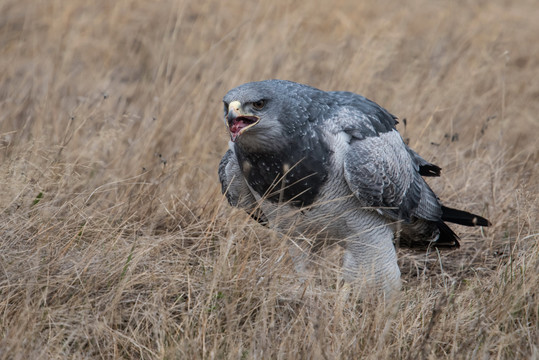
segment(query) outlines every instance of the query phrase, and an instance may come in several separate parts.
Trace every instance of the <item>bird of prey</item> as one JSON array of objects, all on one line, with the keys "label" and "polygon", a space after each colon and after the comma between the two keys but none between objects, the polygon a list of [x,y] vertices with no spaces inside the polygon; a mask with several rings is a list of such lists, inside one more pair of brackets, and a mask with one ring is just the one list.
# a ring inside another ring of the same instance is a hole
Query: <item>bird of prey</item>
[{"label": "bird of prey", "polygon": [[[396,129],[397,118],[380,106],[364,97],[351,92],[333,91],[327,92],[305,85],[285,80],[267,80],[244,84],[229,91],[224,97],[224,120],[230,135],[229,149],[221,160],[218,171],[223,191],[231,205],[245,209],[255,220],[300,239],[310,239],[313,249],[318,248],[317,244],[337,242],[344,247],[343,272],[344,280],[349,283],[362,281],[388,295],[400,288],[400,272],[397,262],[395,242],[402,246],[450,248],[459,247],[458,237],[444,222],[450,222],[468,226],[489,226],[488,220],[477,215],[443,206],[422,176],[439,176],[441,168],[425,160],[406,145]],[[290,250],[297,270],[302,271],[309,262],[309,253]]]}]

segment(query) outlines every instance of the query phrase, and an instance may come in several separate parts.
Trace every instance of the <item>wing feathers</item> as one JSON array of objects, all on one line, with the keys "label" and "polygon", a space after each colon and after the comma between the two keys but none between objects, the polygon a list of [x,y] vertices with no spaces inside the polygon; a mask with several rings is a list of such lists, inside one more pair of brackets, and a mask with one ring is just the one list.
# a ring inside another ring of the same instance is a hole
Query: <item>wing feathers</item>
[{"label": "wing feathers", "polygon": [[421,176],[434,177],[440,176],[441,168],[434,164],[430,163],[424,159],[418,154],[414,150],[407,148],[408,151],[417,165],[418,167],[418,171]]},{"label": "wing feathers", "polygon": [[382,212],[392,218],[410,221],[413,216],[438,220],[441,214],[440,206],[434,194],[418,173],[418,167],[411,156],[397,131],[394,130],[376,137],[371,137],[361,140],[350,142],[350,147],[344,158],[344,172],[345,178],[350,188],[358,199],[367,206],[379,207]]}]

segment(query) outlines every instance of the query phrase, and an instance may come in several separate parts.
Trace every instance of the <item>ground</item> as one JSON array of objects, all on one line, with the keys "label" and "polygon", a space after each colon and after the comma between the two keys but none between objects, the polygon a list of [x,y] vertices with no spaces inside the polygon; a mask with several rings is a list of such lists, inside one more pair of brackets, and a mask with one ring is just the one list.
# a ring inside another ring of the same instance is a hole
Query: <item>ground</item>
[{"label": "ground", "polygon": [[[198,1],[5,1],[0,2],[0,349],[1,359],[186,358],[328,358],[539,358],[539,253],[538,200],[539,70],[539,8],[535,1],[450,1],[411,0],[399,5],[391,1],[292,2]],[[343,297],[339,277],[339,249],[328,248],[308,282],[299,282],[287,254],[287,241],[229,206],[220,192],[216,168],[229,140],[222,119],[221,99],[227,90],[242,83],[271,78],[289,79],[325,89],[354,91],[372,99],[400,118],[399,131],[419,154],[443,168],[442,177],[428,180],[445,204],[489,217],[492,228],[452,227],[462,238],[460,250],[436,253],[399,250],[404,289],[394,305]]]}]

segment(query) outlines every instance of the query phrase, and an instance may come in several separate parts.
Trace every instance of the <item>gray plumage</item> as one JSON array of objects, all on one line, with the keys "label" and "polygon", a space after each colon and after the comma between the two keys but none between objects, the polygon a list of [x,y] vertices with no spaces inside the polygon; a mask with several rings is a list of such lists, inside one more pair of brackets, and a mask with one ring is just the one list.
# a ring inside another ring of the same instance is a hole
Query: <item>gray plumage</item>
[{"label": "gray plumage", "polygon": [[[278,79],[245,84],[229,91],[224,98],[225,121],[231,136],[230,147],[219,165],[219,175],[223,192],[231,205],[245,209],[252,217],[280,231],[317,242],[338,242],[345,247],[343,270],[345,279],[350,282],[365,281],[367,285],[380,288],[387,294],[400,287],[400,276],[393,241],[398,238],[401,245],[425,247],[432,245],[440,247],[458,247],[458,238],[443,220],[466,225],[488,225],[488,221],[476,215],[443,206],[421,176],[439,176],[440,168],[426,161],[405,144],[396,129],[396,118],[377,104],[359,95],[349,92],[326,92],[301,84]],[[298,270],[305,267],[306,254],[292,251]]]}]

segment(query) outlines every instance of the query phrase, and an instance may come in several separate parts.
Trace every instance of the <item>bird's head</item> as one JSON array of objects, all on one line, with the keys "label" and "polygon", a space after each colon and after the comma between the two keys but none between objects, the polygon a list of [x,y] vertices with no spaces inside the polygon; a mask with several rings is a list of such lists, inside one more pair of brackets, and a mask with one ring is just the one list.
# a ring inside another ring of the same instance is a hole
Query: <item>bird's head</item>
[{"label": "bird's head", "polygon": [[[225,122],[229,131],[231,139],[234,142],[249,129],[253,129],[256,125],[260,123],[261,119],[268,111],[264,109],[269,101],[265,98],[261,98],[253,101],[244,101],[243,103],[237,100],[229,102],[224,101]],[[255,133],[259,131],[259,128],[253,130]]]},{"label": "bird's head", "polygon": [[299,95],[303,91],[298,91],[300,87],[309,88],[305,86],[288,81],[276,80],[267,80],[258,82],[246,83],[229,91],[223,98],[224,108],[224,120],[229,132],[232,141],[252,150],[282,146],[286,143],[286,138],[292,136],[293,129],[300,128],[303,117],[299,115],[304,108],[303,97]]}]

